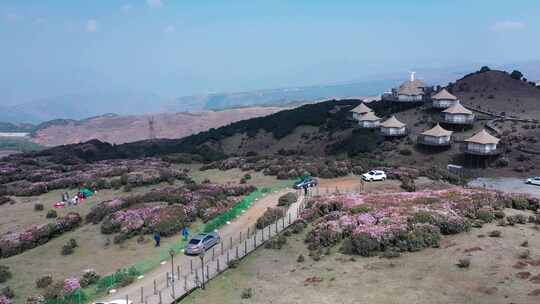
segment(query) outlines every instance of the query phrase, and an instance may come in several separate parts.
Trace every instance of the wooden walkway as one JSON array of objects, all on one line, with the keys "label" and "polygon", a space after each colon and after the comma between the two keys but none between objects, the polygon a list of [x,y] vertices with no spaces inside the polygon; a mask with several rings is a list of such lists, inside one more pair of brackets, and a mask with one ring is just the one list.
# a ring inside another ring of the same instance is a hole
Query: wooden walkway
[{"label": "wooden walkway", "polygon": [[245,233],[239,232],[240,237],[234,242],[232,238],[224,240],[206,253],[203,259],[195,258],[189,260],[189,264],[179,265],[169,273],[160,280],[154,280],[153,286],[142,286],[137,294],[133,293],[123,296],[118,293],[119,298],[125,299],[130,301],[134,304],[167,304],[174,303],[178,301],[217,276],[229,268],[230,262],[234,260],[240,260],[255,250],[262,245],[269,239],[277,235],[295,222],[304,208],[306,201],[306,197],[300,195],[298,202],[290,206],[285,215],[285,216],[263,229],[248,229]]}]

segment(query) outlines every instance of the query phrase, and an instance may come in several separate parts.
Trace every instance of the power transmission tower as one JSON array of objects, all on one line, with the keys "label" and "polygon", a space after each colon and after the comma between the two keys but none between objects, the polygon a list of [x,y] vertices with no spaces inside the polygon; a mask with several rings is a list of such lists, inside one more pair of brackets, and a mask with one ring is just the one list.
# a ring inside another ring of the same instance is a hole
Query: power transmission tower
[{"label": "power transmission tower", "polygon": [[149,131],[149,139],[152,140],[156,139],[155,125],[155,121],[153,116],[152,116],[148,119]]}]

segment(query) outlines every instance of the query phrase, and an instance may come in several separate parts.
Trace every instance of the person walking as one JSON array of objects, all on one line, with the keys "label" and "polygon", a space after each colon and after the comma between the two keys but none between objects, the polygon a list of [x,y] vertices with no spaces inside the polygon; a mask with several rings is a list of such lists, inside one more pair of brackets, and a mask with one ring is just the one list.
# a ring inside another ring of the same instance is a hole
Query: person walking
[{"label": "person walking", "polygon": [[159,232],[156,231],[154,234],[155,246],[156,247],[160,247],[160,241],[161,237]]}]

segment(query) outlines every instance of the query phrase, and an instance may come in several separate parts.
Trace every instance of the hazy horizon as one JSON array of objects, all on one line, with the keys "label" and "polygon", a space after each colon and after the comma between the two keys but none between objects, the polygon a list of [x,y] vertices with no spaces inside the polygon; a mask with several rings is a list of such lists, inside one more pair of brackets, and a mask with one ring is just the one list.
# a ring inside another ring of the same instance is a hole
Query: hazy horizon
[{"label": "hazy horizon", "polygon": [[482,63],[500,65],[537,60],[538,41],[531,38],[540,35],[538,16],[540,3],[533,1],[520,1],[520,5],[506,1],[406,1],[390,0],[367,3],[356,1],[341,1],[337,3],[322,1],[230,1],[183,2],[169,0],[95,1],[83,4],[71,1],[5,0],[0,5],[0,39],[6,42],[0,50],[0,61],[3,71],[0,75],[0,99],[3,105],[21,104],[33,100],[68,95],[86,94],[94,92],[127,92],[144,95],[154,94],[166,98],[221,92],[233,92],[358,81],[377,75],[401,72],[424,68],[433,69],[455,66],[477,66]]}]

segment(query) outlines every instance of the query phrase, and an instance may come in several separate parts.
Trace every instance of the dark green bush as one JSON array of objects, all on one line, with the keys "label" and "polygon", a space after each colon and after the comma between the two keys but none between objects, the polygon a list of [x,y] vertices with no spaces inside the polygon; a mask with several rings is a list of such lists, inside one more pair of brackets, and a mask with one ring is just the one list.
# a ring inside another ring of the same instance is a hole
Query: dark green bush
[{"label": "dark green bush", "polygon": [[268,208],[264,213],[258,220],[257,218],[256,227],[258,229],[262,229],[274,223],[279,219],[283,217],[285,213],[283,209],[281,208]]},{"label": "dark green bush", "polygon": [[36,203],[34,206],[34,210],[37,211],[43,211],[44,209],[44,205],[40,203]]},{"label": "dark green bush", "polygon": [[371,211],[372,210],[371,206],[363,204],[362,205],[358,205],[351,208],[350,209],[351,213],[356,214],[366,213]]},{"label": "dark green bush", "polygon": [[488,208],[482,208],[477,211],[477,215],[478,219],[479,219],[486,223],[491,223],[495,218],[495,216],[494,211]]},{"label": "dark green bush", "polygon": [[509,225],[522,224],[526,224],[528,220],[526,216],[521,214],[517,214],[515,215],[511,215],[506,217],[506,219]]},{"label": "dark green bush", "polygon": [[8,299],[13,299],[15,297],[15,293],[14,292],[10,287],[11,286],[6,286],[0,291],[0,295],[2,295],[6,297]]},{"label": "dark green bush", "polygon": [[412,155],[412,151],[409,149],[401,149],[399,152],[401,155],[408,156]]},{"label": "dark green bush", "polygon": [[273,237],[265,243],[265,248],[270,249],[275,249],[280,250],[287,242],[287,238],[283,235],[279,235]]},{"label": "dark green bush", "polygon": [[415,184],[414,179],[411,178],[407,176],[402,176],[401,179],[401,183],[400,187],[406,191],[411,192],[412,192],[416,191],[416,187]]},{"label": "dark green bush", "polygon": [[40,289],[42,289],[46,288],[52,284],[53,283],[53,279],[51,275],[46,275],[48,276],[44,276],[36,280],[36,287]]},{"label": "dark green bush", "polygon": [[457,266],[460,268],[469,268],[470,266],[470,259],[466,258],[463,258],[458,261]]},{"label": "dark green bush", "polygon": [[304,262],[305,260],[304,256],[301,254],[300,254],[297,259],[297,262],[300,263]]},{"label": "dark green bush", "polygon": [[67,244],[62,247],[61,254],[65,256],[70,255],[74,253],[74,251],[73,247],[68,244]]},{"label": "dark green bush", "polygon": [[279,197],[278,202],[278,206],[283,207],[287,207],[297,202],[297,195],[293,192],[289,192]]},{"label": "dark green bush", "polygon": [[241,294],[241,298],[244,299],[248,299],[252,298],[253,294],[253,292],[252,288],[247,288],[243,290]]},{"label": "dark green bush", "polygon": [[96,283],[99,281],[100,277],[96,272],[92,270],[88,270],[87,272],[86,270],[80,280],[81,287],[84,288]]},{"label": "dark green bush", "polygon": [[529,202],[527,198],[525,197],[515,197],[513,198],[512,199],[512,208],[520,210],[525,210],[529,208]]},{"label": "dark green bush", "polygon": [[46,214],[46,218],[50,218],[49,219],[53,218],[57,218],[58,216],[57,211],[52,209],[50,210],[48,210]]},{"label": "dark green bush", "polygon": [[2,265],[0,265],[0,283],[3,283],[10,279],[12,276],[12,274],[8,266]]}]

